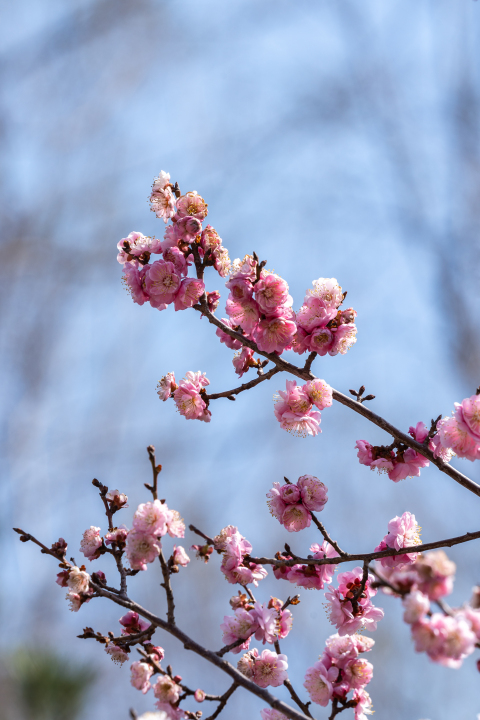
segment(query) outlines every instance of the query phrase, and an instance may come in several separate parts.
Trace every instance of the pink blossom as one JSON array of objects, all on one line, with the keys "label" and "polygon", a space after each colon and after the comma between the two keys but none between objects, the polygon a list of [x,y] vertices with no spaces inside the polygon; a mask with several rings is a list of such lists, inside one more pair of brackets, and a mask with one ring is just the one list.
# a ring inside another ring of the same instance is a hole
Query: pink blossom
[{"label": "pink blossom", "polygon": [[[282,565],[278,566],[273,566],[273,573],[276,579],[279,580],[281,579],[288,580],[291,574],[293,569],[299,566],[293,566]],[[291,556],[282,555],[282,559],[287,560],[292,560]]]},{"label": "pink blossom", "polygon": [[234,566],[229,566],[225,556],[220,568],[229,583],[233,584],[237,583],[244,586],[251,584],[258,586],[258,582],[264,578],[268,574],[266,570],[263,566],[252,563]]},{"label": "pink blossom", "polygon": [[205,290],[205,286],[202,280],[190,278],[184,278],[181,282],[180,287],[174,301],[175,311],[183,310],[191,307],[197,303]]},{"label": "pink blossom", "polygon": [[208,205],[198,193],[194,191],[188,192],[177,200],[177,214],[179,218],[186,217],[194,217],[201,221],[204,220],[208,213]]},{"label": "pink blossom", "polygon": [[133,529],[139,532],[155,535],[165,535],[167,531],[167,524],[171,519],[171,512],[165,503],[161,503],[158,499],[150,502],[140,504],[135,512],[133,520]]},{"label": "pink blossom", "polygon": [[235,370],[236,374],[241,378],[250,368],[255,366],[253,359],[254,351],[247,347],[243,347],[240,353],[234,356],[233,361],[232,360]]},{"label": "pink blossom", "polygon": [[105,649],[106,653],[110,655],[114,663],[121,665],[128,660],[128,654],[119,646],[113,644],[109,644]]},{"label": "pink blossom", "polygon": [[411,448],[407,448],[404,452],[401,460],[395,460],[393,469],[388,472],[388,477],[395,482],[405,479],[407,477],[414,477],[420,475],[420,468],[429,466],[429,460],[422,455]]},{"label": "pink blossom", "polygon": [[414,567],[418,577],[417,580],[418,589],[428,596],[433,601],[451,593],[453,589],[453,584],[456,568],[455,563],[451,561],[443,550],[437,550],[421,555],[418,559]]},{"label": "pink blossom", "polygon": [[265,648],[260,655],[257,649],[253,649],[244,655],[239,662],[237,666],[240,671],[255,682],[260,687],[265,688],[269,686],[278,687],[283,684],[284,680],[288,678],[287,671],[288,666],[286,654],[278,654]]},{"label": "pink blossom", "polygon": [[281,522],[288,532],[297,532],[310,526],[311,522],[311,513],[306,509],[302,503],[299,504],[286,506]]},{"label": "pink blossom", "polygon": [[258,347],[261,351],[270,353],[274,352],[280,354],[291,344],[297,328],[294,322],[280,318],[262,320],[255,329],[253,335]]},{"label": "pink blossom", "polygon": [[226,286],[230,291],[233,302],[243,302],[252,298],[253,292],[253,285],[251,279],[247,276],[241,274],[233,276],[227,281]]},{"label": "pink blossom", "polygon": [[467,459],[473,461],[480,458],[480,444],[472,438],[467,426],[464,422],[459,423],[457,417],[451,417],[440,420],[437,424],[438,435],[442,446],[447,449],[451,449],[458,457]]},{"label": "pink blossom", "polygon": [[124,283],[132,298],[136,304],[142,305],[149,300],[149,295],[145,287],[145,276],[147,272],[147,267],[144,267],[140,270],[129,264],[125,264],[124,268],[123,279]]},{"label": "pink blossom", "polygon": [[198,386],[190,382],[183,380],[175,391],[173,395],[175,403],[180,414],[189,419],[200,419],[206,410],[207,406],[200,394],[200,390]]},{"label": "pink blossom", "polygon": [[334,334],[334,339],[332,347],[328,351],[331,356],[334,356],[338,354],[346,354],[348,351],[356,342],[357,329],[355,324],[341,324],[336,330]]},{"label": "pink blossom", "polygon": [[[440,435],[438,432],[429,440],[429,448],[433,453],[435,458],[440,458],[446,463],[450,462],[450,461],[455,454],[454,450],[452,448],[443,446],[441,440]],[[444,418],[445,420],[449,418]]]},{"label": "pink blossom", "polygon": [[309,475],[305,475],[298,478],[297,485],[301,493],[302,504],[310,511],[322,511],[328,499],[327,495],[328,491],[326,486],[314,476]]},{"label": "pink blossom", "polygon": [[476,443],[480,443],[480,394],[476,394],[463,400],[461,404],[455,403],[456,411],[455,416],[459,424],[462,423],[470,436]]},{"label": "pink blossom", "polygon": [[113,543],[121,546],[125,544],[128,533],[129,532],[125,525],[123,525],[118,528],[116,528],[112,531],[107,532],[105,535],[105,545],[109,545]]},{"label": "pink blossom", "polygon": [[319,356],[324,356],[332,349],[334,341],[334,336],[332,331],[326,327],[320,327],[314,329],[308,339],[308,349],[312,352],[316,352]]},{"label": "pink blossom", "polygon": [[92,526],[84,532],[80,547],[80,550],[88,560],[92,560],[97,559],[101,553],[99,551],[103,544],[102,538],[100,535],[100,528],[98,527]]},{"label": "pink blossom", "polygon": [[476,637],[469,622],[463,616],[449,617],[435,612],[431,617],[422,619],[412,626],[412,636],[415,642],[415,647],[418,652],[425,651],[433,661],[448,667],[459,668],[464,658],[474,652]]},{"label": "pink blossom", "polygon": [[[337,566],[334,564],[326,564],[324,565],[295,565],[291,567],[288,576],[289,582],[294,583],[301,587],[323,590],[325,584],[331,582]],[[310,551],[313,555],[313,559],[320,559],[337,557],[339,553],[325,540],[321,546],[315,542],[310,548]]]},{"label": "pink blossom", "polygon": [[337,667],[343,668],[347,662],[358,657],[360,653],[366,652],[370,651],[376,642],[371,638],[357,634],[349,636],[342,636],[335,634],[326,639],[325,653]]},{"label": "pink blossom", "polygon": [[124,507],[128,507],[127,503],[128,501],[128,497],[126,494],[122,493],[117,489],[109,491],[106,495],[106,499],[110,501],[111,507],[118,510]]},{"label": "pink blossom", "polygon": [[[219,337],[220,341],[226,345],[229,349],[236,350],[240,349],[242,347],[242,343],[238,340],[233,338],[219,328],[217,328],[216,333],[217,337]],[[235,327],[231,321],[225,318],[221,318],[221,322],[232,330]]]},{"label": "pink blossom", "polygon": [[[388,533],[380,544],[375,549],[376,552],[385,550],[388,548],[399,550],[403,548],[421,544],[419,533],[419,527],[413,514],[406,512],[400,517],[397,516],[390,521],[388,525]],[[383,557],[379,561],[383,567],[394,567],[400,565],[414,563],[418,557],[418,553],[408,553],[397,556]]]},{"label": "pink blossom", "polygon": [[353,659],[347,662],[344,667],[345,678],[351,688],[362,688],[370,682],[373,676],[373,665],[368,661],[362,658],[356,658],[358,659]]},{"label": "pink blossom", "polygon": [[264,272],[254,288],[255,298],[262,312],[268,315],[278,307],[285,304],[288,298],[288,285],[285,280],[273,273],[268,273]]},{"label": "pink blossom", "polygon": [[140,691],[144,694],[151,688],[150,679],[153,673],[153,667],[145,662],[137,661],[131,665],[131,685],[136,689]]},{"label": "pink blossom", "polygon": [[335,278],[319,278],[313,282],[313,289],[308,289],[305,299],[310,298],[315,298],[321,301],[328,307],[338,308],[343,299],[342,289]]},{"label": "pink blossom", "polygon": [[186,216],[175,221],[175,235],[177,239],[185,243],[189,244],[197,239],[202,231],[202,224],[198,218]]},{"label": "pink blossom", "polygon": [[338,669],[334,667],[327,669],[322,661],[318,660],[313,666],[308,669],[305,676],[305,680],[303,684],[306,689],[311,700],[317,704],[326,707],[333,695],[333,683],[336,679],[338,675]]},{"label": "pink blossom", "polygon": [[[184,711],[180,707],[159,701],[155,704],[160,713],[155,713],[155,717],[151,720],[182,720],[187,717]],[[156,716],[160,716],[157,718]]]},{"label": "pink blossom", "polygon": [[309,349],[308,339],[309,341],[309,335],[304,329],[297,325],[297,331],[295,335],[292,340],[292,348],[294,352],[298,354],[302,354]]},{"label": "pink blossom", "polygon": [[200,703],[204,701],[206,696],[206,694],[203,690],[199,689],[197,689],[194,693],[194,697],[196,701]]},{"label": "pink blossom", "polygon": [[82,570],[76,566],[75,566],[70,569],[67,581],[67,586],[75,593],[80,594],[87,593],[89,590],[90,575],[86,571]]},{"label": "pink blossom", "polygon": [[236,654],[242,651],[248,650],[251,638],[255,632],[258,626],[255,616],[243,608],[238,608],[235,612],[234,616],[224,616],[224,621],[220,627],[223,633],[222,641],[225,645],[229,645],[237,640],[242,639],[246,641],[231,650],[232,653]]},{"label": "pink blossom", "polygon": [[174,246],[167,248],[163,251],[163,259],[170,263],[174,266],[175,272],[178,277],[185,277],[188,273],[188,264],[184,254],[183,254],[179,248]]},{"label": "pink blossom", "polygon": [[175,199],[171,187],[169,174],[162,171],[154,180],[150,197],[151,210],[155,213],[158,218],[163,218],[166,223],[175,213]]},{"label": "pink blossom", "polygon": [[233,325],[238,325],[243,329],[245,333],[250,334],[254,331],[260,319],[260,312],[257,303],[252,299],[247,299],[240,302],[234,300],[229,297],[226,303],[226,311]]},{"label": "pink blossom", "polygon": [[165,655],[165,652],[163,648],[159,646],[154,646],[150,648],[149,655],[158,663],[162,661]]},{"label": "pink blossom", "polygon": [[174,372],[169,372],[160,380],[157,386],[157,393],[162,401],[166,401],[178,387],[176,383],[175,378]]},{"label": "pink blossom", "polygon": [[221,296],[218,291],[212,291],[207,293],[207,300],[208,308],[211,313],[214,313],[218,306]]},{"label": "pink blossom", "polygon": [[285,429],[295,435],[299,435],[305,437],[308,435],[316,435],[320,432],[319,427],[321,417],[319,413],[311,410],[311,402],[303,388],[298,388],[295,381],[286,380],[286,391],[280,391],[276,399],[276,404],[274,409],[275,415],[282,428]]},{"label": "pink blossom", "polygon": [[363,689],[356,689],[353,695],[353,699],[356,703],[354,710],[354,714],[355,720],[366,720],[366,715],[373,715],[372,704],[371,699],[368,693]]},{"label": "pink blossom", "polygon": [[231,262],[228,251],[225,247],[222,246],[215,248],[212,252],[214,260],[214,265],[215,269],[219,274],[223,278],[227,276],[229,271],[231,267]]},{"label": "pink blossom", "polygon": [[370,467],[373,461],[372,445],[364,440],[357,440],[355,448],[357,449],[357,456],[359,460],[360,464]]},{"label": "pink blossom", "polygon": [[201,247],[206,251],[210,250],[213,251],[221,247],[222,245],[222,240],[218,234],[218,233],[212,226],[208,224],[203,231],[201,237]]},{"label": "pink blossom", "polygon": [[153,692],[158,701],[162,703],[174,703],[178,701],[181,691],[180,686],[168,675],[160,675],[153,686]]},{"label": "pink blossom", "polygon": [[283,501],[280,490],[280,485],[278,482],[274,482],[271,490],[267,494],[267,503],[269,507],[271,513],[274,517],[280,521],[286,508],[286,503]]},{"label": "pink blossom", "polygon": [[272,708],[266,708],[262,710],[261,709],[260,713],[262,720],[288,720],[286,716],[282,713]]},{"label": "pink blossom", "polygon": [[232,264],[231,279],[240,276],[247,277],[252,281],[256,279],[256,272],[257,262],[252,255],[247,255],[241,260],[237,258]]},{"label": "pink blossom", "polygon": [[324,328],[330,320],[334,318],[336,314],[336,307],[330,305],[326,305],[323,301],[318,298],[310,297],[306,297],[303,305],[296,314],[296,321],[304,330],[310,333],[317,328]]},{"label": "pink blossom", "polygon": [[126,548],[126,555],[133,570],[147,570],[147,564],[153,562],[158,556],[161,549],[161,543],[157,540],[156,536],[133,529],[128,534]]},{"label": "pink blossom", "polygon": [[375,631],[377,623],[384,615],[383,610],[374,606],[371,602],[371,598],[378,592],[370,586],[374,577],[369,576],[365,585],[364,592],[358,597],[362,582],[362,568],[358,567],[351,571],[338,574],[338,588],[336,589],[330,584],[329,591],[325,596],[330,603],[329,614],[330,622],[337,627],[339,635],[351,634],[362,628]]},{"label": "pink blossom", "polygon": [[64,570],[57,574],[57,577],[56,582],[59,586],[64,587],[68,587],[67,580],[68,580],[69,572],[68,570]]},{"label": "pink blossom", "polygon": [[153,237],[148,237],[139,232],[133,231],[125,238],[121,239],[117,245],[119,252],[117,259],[120,264],[131,263],[135,266],[139,266],[137,258],[141,258],[144,262],[148,260],[151,253],[161,253],[161,241]]},{"label": "pink blossom", "polygon": [[390,473],[394,466],[393,457],[393,451],[391,454],[392,460],[383,457],[379,457],[371,463],[371,470],[376,469],[380,473],[384,472],[388,474]]},{"label": "pink blossom", "polygon": [[186,553],[185,550],[182,546],[176,546],[175,544],[172,556],[173,560],[173,564],[178,566],[179,565],[185,567],[190,563],[190,559]]},{"label": "pink blossom", "polygon": [[405,610],[403,616],[404,621],[409,624],[413,624],[417,622],[429,612],[430,608],[430,602],[427,596],[420,591],[414,589],[402,599],[402,604]]},{"label": "pink blossom", "polygon": [[150,623],[147,622],[141,618],[140,618],[139,614],[133,611],[128,611],[125,615],[120,618],[119,621],[123,628],[122,634],[126,635],[131,634],[136,634],[144,631],[150,627]]},{"label": "pink blossom", "polygon": [[171,513],[170,517],[167,522],[167,531],[170,537],[174,538],[175,537],[183,538],[185,531],[185,524],[178,511],[172,510],[169,512]]},{"label": "pink blossom", "polygon": [[[278,632],[277,627],[279,618],[279,614],[276,608],[267,606],[256,602],[251,613],[255,620],[257,625],[255,636],[256,640],[270,643],[274,643],[278,636]],[[291,615],[288,610],[284,612],[287,612],[291,618]]]},{"label": "pink blossom", "polygon": [[280,494],[283,501],[287,504],[296,504],[301,500],[301,496],[300,489],[294,484],[289,483],[284,485],[280,488]]},{"label": "pink blossom", "polygon": [[66,599],[70,602],[70,610],[77,613],[83,603],[83,599],[81,595],[77,593],[71,591],[66,595]]},{"label": "pink blossom", "polygon": [[308,381],[304,387],[305,391],[313,404],[320,410],[322,410],[332,405],[332,388],[324,380],[318,379],[313,379],[315,380]]}]

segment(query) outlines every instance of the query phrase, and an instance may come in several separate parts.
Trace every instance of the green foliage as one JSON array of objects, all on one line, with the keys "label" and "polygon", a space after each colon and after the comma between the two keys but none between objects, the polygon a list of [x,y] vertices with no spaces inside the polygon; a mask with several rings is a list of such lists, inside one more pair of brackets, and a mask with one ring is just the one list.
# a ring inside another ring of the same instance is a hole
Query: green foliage
[{"label": "green foliage", "polygon": [[75,720],[83,708],[89,688],[93,684],[95,677],[95,672],[85,664],[80,664],[65,660],[52,652],[44,651],[33,648],[26,650],[21,650],[14,656],[12,666],[12,679],[15,684],[19,702],[28,720]]}]

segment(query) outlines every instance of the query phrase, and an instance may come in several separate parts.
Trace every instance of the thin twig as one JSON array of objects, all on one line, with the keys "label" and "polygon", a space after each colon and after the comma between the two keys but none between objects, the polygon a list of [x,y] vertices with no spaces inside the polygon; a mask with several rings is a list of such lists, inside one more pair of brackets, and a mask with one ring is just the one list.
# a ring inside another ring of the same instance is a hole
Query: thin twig
[{"label": "thin twig", "polygon": [[165,589],[167,601],[167,619],[168,623],[174,625],[175,623],[175,605],[173,593],[170,580],[170,572],[167,563],[163,554],[163,550],[161,549],[159,554],[159,558],[164,582],[160,585]]},{"label": "thin twig", "polygon": [[234,681],[230,687],[224,694],[221,698],[220,702],[218,706],[212,715],[208,716],[205,720],[215,720],[224,709],[228,701],[231,696],[239,686],[237,682]]},{"label": "thin twig", "polygon": [[218,393],[209,394],[205,394],[204,398],[207,400],[213,400],[225,397],[230,398],[244,391],[252,388],[266,380],[268,380],[281,371],[277,366],[272,369],[247,383],[243,384],[240,386],[231,390]]},{"label": "thin twig", "polygon": [[325,539],[336,551],[340,556],[345,557],[347,556],[347,553],[342,550],[336,542],[329,535],[326,529],[320,520],[316,516],[313,512],[310,511],[310,514],[314,523],[320,531]]},{"label": "thin twig", "polygon": [[207,544],[214,546],[214,540],[210,537],[206,535],[192,524],[189,525],[189,530],[195,533],[201,537],[206,540]]},{"label": "thin twig", "polygon": [[147,447],[147,450],[152,468],[153,476],[153,484],[151,485],[145,483],[146,488],[151,491],[154,500],[158,500],[158,490],[157,492],[158,476],[162,469],[162,465],[157,465],[156,461],[155,452],[155,448],[152,444]]},{"label": "thin twig", "polygon": [[[313,718],[311,714],[308,707],[310,703],[304,704],[300,698],[293,687],[288,677],[283,683],[288,690],[292,699],[309,718]],[[281,653],[280,645],[278,639],[274,642],[275,649],[277,654],[280,655]]]}]

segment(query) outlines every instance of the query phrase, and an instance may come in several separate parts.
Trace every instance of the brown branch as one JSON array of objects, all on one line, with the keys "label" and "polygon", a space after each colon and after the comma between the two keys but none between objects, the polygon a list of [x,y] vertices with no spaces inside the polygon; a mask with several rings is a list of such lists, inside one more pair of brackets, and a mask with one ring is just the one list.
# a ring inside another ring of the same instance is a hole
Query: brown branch
[{"label": "brown branch", "polygon": [[174,625],[175,623],[175,606],[173,593],[170,580],[170,572],[167,563],[163,554],[162,548],[159,555],[159,559],[162,571],[164,582],[160,585],[165,589],[167,601],[167,620],[169,624]]},{"label": "brown branch", "polygon": [[157,486],[158,480],[158,476],[162,469],[162,465],[157,465],[156,461],[155,452],[155,448],[152,444],[147,447],[147,450],[152,468],[153,476],[153,484],[151,485],[145,483],[146,488],[151,491],[154,500],[158,500]]},{"label": "brown branch", "polygon": [[[248,640],[248,638],[243,639],[239,638],[237,640],[226,646],[225,646],[215,653],[220,657],[222,657],[231,650],[238,646],[242,644]],[[253,632],[252,635],[254,634]]]},{"label": "brown branch", "polygon": [[263,382],[263,381],[271,379],[273,376],[282,371],[277,367],[275,367],[251,381],[231,390],[218,393],[209,394],[205,394],[204,399],[209,400],[213,400],[225,397],[228,398],[233,398],[233,396],[250,389]]},{"label": "brown branch", "polygon": [[[218,706],[212,715],[208,716],[205,720],[215,720],[224,709],[228,701],[231,696],[239,686],[237,682],[234,681],[230,687],[224,694],[221,698]],[[204,698],[207,699],[207,697]]]},{"label": "brown branch", "polygon": [[317,355],[318,354],[314,351],[309,354],[304,366],[303,369],[306,372],[310,372],[312,364]]},{"label": "brown branch", "polygon": [[189,524],[189,530],[195,533],[201,537],[206,540],[207,544],[214,546],[214,540],[210,537],[206,535],[200,530],[196,528],[193,524]]},{"label": "brown branch", "polygon": [[[307,717],[312,718],[312,716],[309,710],[309,703],[305,704],[300,698],[293,687],[288,677],[283,683],[288,690],[293,701],[299,706],[302,711]],[[277,639],[274,644],[276,653],[281,654],[280,644]]]},{"label": "brown branch", "polygon": [[[359,402],[333,389],[332,394],[334,400],[348,407],[364,417],[371,422],[384,430],[397,440],[412,448],[425,457],[443,472],[468,490],[480,497],[480,486],[469,478],[439,458],[435,458],[432,451],[403,432]],[[257,353],[271,361],[282,371],[287,372],[305,381],[316,379],[314,375],[307,369],[297,367],[274,353],[267,353],[259,350],[256,343],[228,327],[211,313],[208,307],[205,293],[200,299],[199,303],[193,306],[195,310],[200,312],[214,325],[233,338],[239,340],[244,346],[249,347]]]},{"label": "brown branch", "polygon": [[298,563],[310,565],[324,565],[329,564],[334,565],[346,562],[371,562],[372,560],[400,555],[408,553],[417,553],[439,548],[450,547],[476,539],[480,538],[480,531],[472,533],[466,533],[465,535],[429,543],[402,548],[399,550],[390,549],[382,551],[363,554],[347,554],[341,557],[317,559],[311,558],[293,558],[290,560],[280,560],[276,558],[261,558],[249,557],[250,561],[257,564],[267,564],[277,566],[292,566]]},{"label": "brown branch", "polygon": [[324,526],[321,522],[316,516],[313,512],[309,511],[313,521],[322,534],[324,538],[336,551],[340,556],[345,557],[347,556],[347,553],[342,550],[339,546],[329,535]]}]

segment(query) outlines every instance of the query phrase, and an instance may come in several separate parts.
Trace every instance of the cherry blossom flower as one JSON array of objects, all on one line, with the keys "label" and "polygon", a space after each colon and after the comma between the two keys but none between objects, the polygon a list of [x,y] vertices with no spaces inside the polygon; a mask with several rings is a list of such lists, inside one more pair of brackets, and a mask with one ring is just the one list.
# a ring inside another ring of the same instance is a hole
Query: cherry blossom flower
[{"label": "cherry blossom flower", "polygon": [[288,285],[285,280],[273,273],[263,272],[260,279],[254,288],[255,298],[262,312],[267,315],[273,311],[278,307],[285,304],[288,298],[289,290]]},{"label": "cherry blossom flower", "polygon": [[122,546],[124,545],[129,532],[125,525],[123,525],[111,531],[108,531],[105,535],[105,545],[109,545],[113,543]]},{"label": "cherry blossom flower", "polygon": [[319,298],[310,297],[306,297],[304,303],[296,314],[296,322],[304,330],[310,333],[317,328],[325,328],[328,322],[334,318],[336,314],[336,307],[324,304]]},{"label": "cherry blossom flower", "polygon": [[311,522],[311,515],[301,502],[295,505],[287,505],[282,517],[281,522],[288,532],[298,532],[310,526]]},{"label": "cherry blossom flower", "polygon": [[463,425],[469,435],[476,443],[480,443],[480,394],[476,394],[463,400],[462,403],[455,403],[456,408],[455,417],[458,423]]},{"label": "cherry blossom flower", "polygon": [[[308,410],[302,412],[294,410],[299,399],[299,392],[302,388],[297,388],[296,381],[286,380],[286,391],[279,391],[274,409],[275,415],[282,428],[296,435],[304,437],[308,435],[316,435],[320,432],[319,425],[321,420],[321,416],[319,412]],[[311,408],[311,403],[308,399],[307,401]]]},{"label": "cherry blossom flower", "polygon": [[214,313],[218,306],[221,296],[218,291],[212,291],[207,293],[207,302],[208,308],[211,313]]},{"label": "cherry blossom flower", "polygon": [[[315,565],[299,565],[292,566],[288,575],[289,582],[294,583],[300,587],[310,588],[322,590],[325,584],[331,582],[337,566],[335,564]],[[337,551],[325,540],[320,547],[318,543],[311,544],[310,551],[315,559],[320,559],[338,557]]]},{"label": "cherry blossom flower", "polygon": [[435,550],[420,556],[415,564],[414,568],[418,577],[417,582],[418,588],[433,601],[451,593],[453,589],[453,585],[456,568],[455,563],[449,559],[443,550]]},{"label": "cherry blossom flower", "polygon": [[286,654],[278,654],[267,649],[263,650],[260,655],[257,649],[253,649],[245,654],[237,664],[238,670],[251,679],[260,687],[265,688],[269,686],[278,687],[283,684],[284,680],[288,678],[287,671],[288,666]]},{"label": "cherry blossom flower", "polygon": [[153,562],[159,555],[161,548],[161,543],[157,540],[156,536],[151,534],[132,529],[128,534],[126,546],[126,555],[133,570],[141,570],[143,571],[147,569],[147,564]]},{"label": "cherry blossom flower", "polygon": [[225,285],[230,291],[230,297],[235,302],[243,302],[252,298],[254,287],[250,278],[247,276],[241,274],[237,275],[232,275]]},{"label": "cherry blossom flower", "polygon": [[344,666],[345,678],[351,688],[362,688],[370,682],[373,676],[373,665],[368,661],[362,658],[357,658],[348,661]]},{"label": "cherry blossom flower", "polygon": [[437,423],[438,437],[443,448],[451,450],[460,458],[465,458],[472,461],[480,458],[480,444],[472,438],[465,423],[459,423],[456,417],[444,418]]},{"label": "cherry blossom flower", "polygon": [[194,217],[201,221],[204,220],[208,213],[208,205],[198,193],[194,191],[188,192],[177,200],[177,215],[179,218],[188,217]]},{"label": "cherry blossom flower", "polygon": [[259,349],[264,352],[281,354],[284,350],[290,346],[297,329],[295,323],[281,318],[266,319],[261,321],[255,329],[253,335]]},{"label": "cherry blossom flower", "polygon": [[297,325],[297,331],[295,335],[292,340],[292,348],[294,352],[298,354],[302,354],[307,351],[309,347],[308,343],[309,335],[304,329]]},{"label": "cherry blossom flower", "polygon": [[109,500],[112,506],[116,511],[122,508],[127,507],[128,498],[126,494],[122,493],[117,489],[115,489],[108,492],[105,497]]},{"label": "cherry blossom flower", "polygon": [[240,353],[234,356],[233,361],[232,360],[235,370],[236,374],[241,377],[248,371],[250,367],[256,366],[253,360],[254,351],[247,347],[243,347]]},{"label": "cherry blossom flower", "polygon": [[121,239],[117,245],[119,252],[116,260],[121,264],[130,263],[137,267],[140,259],[147,262],[151,254],[161,252],[161,241],[153,237],[148,237],[139,232],[133,231],[125,238]]},{"label": "cherry blossom flower", "polygon": [[170,218],[174,216],[176,211],[175,204],[175,198],[171,188],[170,177],[168,173],[161,171],[159,175],[154,180],[150,197],[150,202],[151,210],[155,213],[158,218],[163,218],[166,224]]},{"label": "cherry blossom flower", "polygon": [[145,287],[145,278],[147,271],[147,267],[144,267],[140,270],[129,264],[125,264],[124,268],[123,279],[125,285],[130,293],[133,300],[136,304],[142,305],[150,299],[150,297]]},{"label": "cherry blossom flower", "polygon": [[363,593],[358,597],[362,582],[362,568],[358,567],[351,571],[338,574],[338,589],[330,585],[329,592],[325,596],[331,605],[328,611],[330,622],[337,627],[339,635],[352,634],[362,627],[371,631],[376,629],[377,622],[383,618],[383,610],[374,606],[370,600],[378,591],[372,588],[373,577],[369,575]]},{"label": "cherry blossom flower", "polygon": [[175,236],[180,243],[179,244],[183,243],[190,244],[199,238],[202,231],[202,225],[199,219],[195,217],[184,216],[184,217],[175,220]]},{"label": "cherry blossom flower", "polygon": [[[419,533],[420,529],[413,514],[406,512],[400,517],[397,516],[390,521],[388,525],[388,533],[380,544],[375,548],[375,552],[385,550],[389,548],[397,550],[403,548],[421,544]],[[414,563],[418,557],[419,553],[406,553],[401,555],[381,558],[379,561],[383,567],[394,567],[399,565],[410,564]]]},{"label": "cherry blossom flower", "polygon": [[328,499],[327,495],[328,491],[326,486],[314,476],[310,475],[305,475],[298,478],[297,485],[300,490],[303,505],[310,511],[322,511]]},{"label": "cherry blossom flower", "polygon": [[191,307],[197,303],[205,290],[205,286],[202,280],[191,278],[184,278],[181,283],[174,302],[175,311],[183,310]]},{"label": "cherry blossom flower", "polygon": [[331,356],[334,356],[338,354],[346,354],[348,351],[356,342],[357,329],[355,324],[341,324],[335,331],[333,340],[333,344],[328,351]]},{"label": "cherry blossom flower", "polygon": [[373,714],[372,704],[371,699],[369,695],[365,690],[361,689],[356,689],[354,692],[353,699],[356,703],[354,710],[354,714],[355,720],[367,720],[365,716]]},{"label": "cherry blossom flower", "polygon": [[122,632],[123,635],[136,634],[142,632],[146,630],[150,627],[150,623],[147,622],[141,618],[140,618],[139,614],[133,611],[129,611],[123,616],[119,620],[120,623],[124,628]]},{"label": "cherry blossom flower", "polygon": [[179,565],[185,567],[190,563],[190,559],[186,553],[184,548],[181,546],[176,546],[175,544],[172,556],[173,564],[178,566]]},{"label": "cherry blossom flower", "polygon": [[333,683],[338,675],[338,669],[334,667],[327,669],[321,660],[318,660],[313,666],[308,669],[305,676],[305,680],[303,684],[306,689],[311,700],[316,703],[324,707],[328,705],[333,693]]},{"label": "cherry blossom flower", "polygon": [[413,624],[417,622],[427,614],[430,610],[430,603],[429,598],[420,591],[414,589],[402,599],[402,604],[405,610],[403,617],[404,621],[409,624]]},{"label": "cherry blossom flower", "polygon": [[70,569],[67,581],[67,585],[73,592],[78,594],[87,593],[89,590],[90,575],[84,570],[82,570],[76,566],[75,566]]},{"label": "cherry blossom flower", "polygon": [[357,449],[357,456],[359,460],[360,464],[367,465],[365,466],[371,467],[373,461],[372,446],[367,441],[363,440],[357,440],[355,448]]},{"label": "cherry blossom flower", "polygon": [[176,274],[174,264],[163,260],[156,260],[153,264],[148,266],[148,271],[145,279],[146,289],[150,297],[155,299],[156,302],[168,304],[174,300],[180,286],[181,278]]},{"label": "cherry blossom flower", "polygon": [[332,349],[334,342],[334,335],[332,331],[326,327],[320,327],[314,329],[308,339],[308,349],[312,352],[316,352],[319,356],[324,356]]},{"label": "cherry blossom flower", "polygon": [[88,560],[92,560],[97,559],[101,553],[99,551],[103,544],[102,538],[100,535],[100,528],[98,527],[92,526],[84,532],[80,546],[80,550]]},{"label": "cherry blossom flower", "polygon": [[157,393],[162,401],[166,401],[178,387],[176,383],[175,378],[174,372],[169,372],[160,380],[157,386]]},{"label": "cherry blossom flower", "polygon": [[153,692],[158,701],[162,703],[174,703],[178,701],[181,691],[181,687],[168,675],[160,675],[153,686]]},{"label": "cherry blossom flower", "polygon": [[182,720],[187,717],[184,711],[179,708],[178,706],[172,705],[169,703],[165,703],[158,701],[155,706],[161,711],[159,715],[166,720]]},{"label": "cherry blossom flower", "polygon": [[144,694],[147,693],[151,686],[150,679],[153,673],[153,667],[145,662],[137,661],[131,665],[131,685]]},{"label": "cherry blossom flower", "polygon": [[113,644],[109,644],[105,649],[106,653],[110,655],[111,658],[115,664],[121,665],[128,660],[129,656],[122,648],[118,646]]},{"label": "cherry blossom flower", "polygon": [[206,403],[202,398],[200,394],[201,390],[196,384],[183,380],[175,391],[173,395],[176,406],[181,415],[189,419],[200,419],[204,414],[207,407]]},{"label": "cherry blossom flower", "polygon": [[167,531],[170,537],[174,538],[176,537],[183,538],[185,533],[185,524],[178,511],[174,510],[170,510],[171,515],[167,521]]},{"label": "cherry blossom flower", "polygon": [[[219,337],[220,341],[226,345],[229,349],[236,350],[240,349],[242,347],[242,343],[238,340],[233,338],[219,328],[217,328],[216,333],[217,337]],[[231,321],[225,318],[221,318],[221,322],[225,325],[231,329],[234,329],[235,327]]]},{"label": "cherry blossom flower", "polygon": [[138,720],[168,720],[168,716],[165,712],[161,711],[159,712],[147,712],[138,717]]},{"label": "cherry blossom flower", "polygon": [[318,379],[313,379],[315,380],[308,381],[304,387],[305,391],[313,404],[320,410],[322,410],[332,405],[332,388],[324,380]]},{"label": "cherry blossom flower", "polygon": [[260,319],[260,312],[257,304],[254,299],[248,299],[240,301],[236,301],[229,297],[226,303],[226,311],[233,325],[238,325],[243,329],[246,334],[252,334]]},{"label": "cherry blossom flower", "polygon": [[243,608],[236,608],[234,616],[224,616],[224,622],[219,626],[223,633],[222,639],[224,644],[227,645],[241,639],[246,641],[231,650],[234,655],[249,648],[251,638],[258,628],[257,620],[255,616]]},{"label": "cherry blossom flower", "polygon": [[149,533],[153,535],[159,535],[164,536],[167,532],[167,524],[172,518],[171,512],[165,503],[161,503],[158,499],[150,502],[140,504],[135,513],[133,519],[133,530],[143,533]]},{"label": "cherry blossom flower", "polygon": [[194,693],[194,697],[196,701],[197,702],[201,703],[202,702],[205,700],[206,694],[203,690],[199,689],[197,689]]}]

